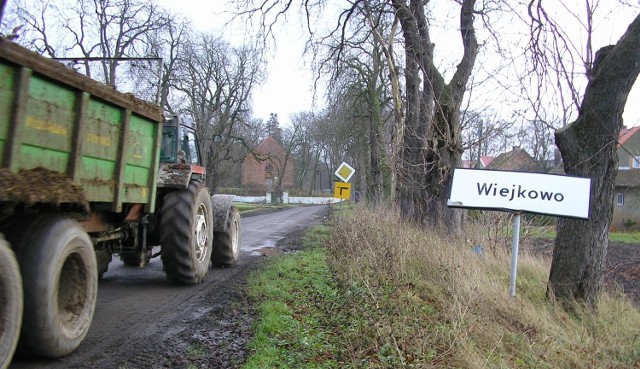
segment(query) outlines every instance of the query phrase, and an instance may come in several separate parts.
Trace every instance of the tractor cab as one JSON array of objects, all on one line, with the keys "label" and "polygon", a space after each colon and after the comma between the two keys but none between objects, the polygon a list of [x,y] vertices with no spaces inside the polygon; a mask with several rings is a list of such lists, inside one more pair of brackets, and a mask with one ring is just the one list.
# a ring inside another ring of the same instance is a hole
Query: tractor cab
[{"label": "tractor cab", "polygon": [[160,163],[158,175],[158,187],[186,188],[192,179],[203,181],[205,180],[206,172],[202,163],[196,131],[192,122],[177,115],[173,115],[165,121],[163,125],[161,145],[160,146]]}]

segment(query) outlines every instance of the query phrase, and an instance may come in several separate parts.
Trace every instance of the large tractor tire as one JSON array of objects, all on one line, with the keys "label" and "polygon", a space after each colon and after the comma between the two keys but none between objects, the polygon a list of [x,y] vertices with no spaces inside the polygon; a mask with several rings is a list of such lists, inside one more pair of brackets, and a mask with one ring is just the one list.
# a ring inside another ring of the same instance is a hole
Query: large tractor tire
[{"label": "large tractor tire", "polygon": [[234,267],[237,263],[240,250],[240,215],[238,209],[234,206],[230,206],[228,209],[228,214],[224,226],[221,230],[214,231],[212,265],[215,267]]},{"label": "large tractor tire", "polygon": [[22,281],[17,261],[13,252],[4,238],[0,234],[0,369],[6,369],[10,363],[18,341],[23,313],[23,298]]},{"label": "large tractor tire", "polygon": [[207,275],[210,263],[213,237],[211,199],[206,188],[198,182],[192,182],[186,190],[174,191],[164,196],[164,203],[160,212],[160,223],[159,228],[161,249],[161,257],[166,275],[172,281],[183,284],[194,284],[203,282]]},{"label": "large tractor tire", "polygon": [[76,221],[53,214],[46,214],[19,224],[20,231],[16,232],[15,251],[21,270],[24,289],[24,315],[19,347],[19,351],[47,358],[56,358],[64,356],[75,350],[84,339],[90,327],[96,306],[98,273],[94,249],[89,237]]}]

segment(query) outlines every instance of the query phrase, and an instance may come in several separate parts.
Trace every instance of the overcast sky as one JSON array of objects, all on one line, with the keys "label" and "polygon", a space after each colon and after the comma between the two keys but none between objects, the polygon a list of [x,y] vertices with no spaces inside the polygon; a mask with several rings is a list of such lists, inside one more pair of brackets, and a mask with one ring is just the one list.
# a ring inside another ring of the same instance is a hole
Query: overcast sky
[{"label": "overcast sky", "polygon": [[[306,66],[302,56],[304,44],[307,36],[305,32],[296,21],[292,19],[297,9],[291,9],[288,23],[276,30],[277,49],[268,57],[267,79],[264,85],[257,90],[253,97],[254,117],[266,120],[270,113],[277,113],[281,124],[288,124],[290,115],[299,112],[317,110],[312,101],[313,93],[312,89],[313,79],[310,69]],[[240,44],[243,36],[243,24],[233,27],[225,26],[225,22],[229,19],[229,15],[224,15],[224,1],[194,0],[158,0],[160,4],[177,13],[181,13],[192,20],[196,29],[204,31],[212,31],[230,42]],[[635,15],[628,12],[625,14],[612,16],[617,21],[612,24],[601,24],[596,33],[604,44],[615,43]],[[637,82],[628,100],[624,115],[624,121],[627,126],[640,125],[640,82]],[[434,28],[431,32],[435,33],[439,30]],[[604,45],[594,45],[595,49]],[[459,55],[456,51],[450,55]],[[433,40],[439,40],[434,35]],[[451,17],[457,17],[457,13]]]},{"label": "overcast sky", "polygon": [[[277,113],[281,125],[287,125],[291,114],[310,111],[314,110],[313,103],[313,78],[310,69],[306,67],[302,57],[306,36],[297,22],[289,22],[285,25],[279,25],[276,31],[277,49],[268,54],[268,75],[265,83],[257,89],[253,96],[253,108],[255,117],[266,121],[271,113]],[[225,9],[223,0],[184,0],[180,1],[170,0],[156,0],[163,6],[175,13],[180,13],[193,20],[194,29],[201,31],[210,31],[237,46],[241,46],[244,36],[244,25],[236,24],[231,27],[225,23],[230,19],[230,14],[224,14]]]}]

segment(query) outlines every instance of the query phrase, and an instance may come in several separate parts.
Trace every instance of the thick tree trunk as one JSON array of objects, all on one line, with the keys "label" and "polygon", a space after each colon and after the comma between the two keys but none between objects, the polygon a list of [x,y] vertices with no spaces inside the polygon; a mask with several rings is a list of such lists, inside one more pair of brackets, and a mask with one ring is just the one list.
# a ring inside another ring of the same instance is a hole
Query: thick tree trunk
[{"label": "thick tree trunk", "polygon": [[452,90],[447,85],[445,89],[446,93],[441,96],[436,113],[436,118],[429,135],[433,144],[428,152],[427,161],[427,176],[425,180],[429,196],[426,211],[432,224],[446,225],[448,232],[452,234],[460,234],[462,229],[463,210],[447,208],[448,196],[452,178],[453,168],[459,165],[463,151],[459,114],[460,104],[449,97]]},{"label": "thick tree trunk", "polygon": [[402,213],[406,218],[423,223],[427,222],[455,234],[461,233],[462,223],[462,211],[450,209],[446,206],[452,170],[459,164],[462,152],[459,111],[469,77],[473,69],[478,47],[473,24],[473,13],[475,0],[465,0],[461,1],[460,20],[460,30],[464,53],[451,80],[447,85],[434,64],[433,57],[434,45],[430,40],[428,23],[425,14],[424,2],[419,0],[391,0],[403,30],[406,54],[406,66],[405,75],[407,104],[402,149],[398,172],[398,200]]},{"label": "thick tree trunk", "polygon": [[613,208],[614,189],[618,160],[616,150],[619,133],[622,126],[622,114],[629,93],[640,71],[640,16],[638,16],[615,46],[604,47],[597,54],[577,120],[565,128],[556,132],[556,143],[562,155],[565,171],[569,175],[591,177],[590,220],[562,219],[558,220],[556,240],[547,292],[550,297],[556,299],[569,308],[575,301],[595,309],[602,288],[609,231]]}]

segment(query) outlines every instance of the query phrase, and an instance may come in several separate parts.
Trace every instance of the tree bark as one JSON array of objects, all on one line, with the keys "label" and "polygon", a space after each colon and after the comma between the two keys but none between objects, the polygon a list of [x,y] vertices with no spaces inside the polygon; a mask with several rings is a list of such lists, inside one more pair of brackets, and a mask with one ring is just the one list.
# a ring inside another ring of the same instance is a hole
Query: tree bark
[{"label": "tree bark", "polygon": [[557,233],[547,291],[548,297],[556,299],[566,307],[571,307],[576,301],[595,310],[602,289],[608,243],[608,235],[613,209],[614,190],[618,161],[616,152],[619,134],[623,124],[622,115],[628,95],[640,71],[640,15],[630,25],[625,33],[615,46],[608,46],[598,51],[581,106],[577,120],[555,133],[556,143],[562,155],[565,172],[569,175],[591,178],[590,220],[558,219]]}]

